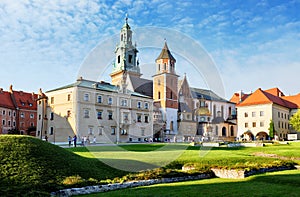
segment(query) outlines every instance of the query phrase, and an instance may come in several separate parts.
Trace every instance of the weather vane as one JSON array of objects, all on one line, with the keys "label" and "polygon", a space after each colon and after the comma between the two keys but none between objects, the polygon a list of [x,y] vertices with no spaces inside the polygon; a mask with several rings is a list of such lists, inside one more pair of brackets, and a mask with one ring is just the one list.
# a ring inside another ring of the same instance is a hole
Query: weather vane
[{"label": "weather vane", "polygon": [[128,13],[126,13],[125,16],[125,21],[127,25],[128,22]]}]

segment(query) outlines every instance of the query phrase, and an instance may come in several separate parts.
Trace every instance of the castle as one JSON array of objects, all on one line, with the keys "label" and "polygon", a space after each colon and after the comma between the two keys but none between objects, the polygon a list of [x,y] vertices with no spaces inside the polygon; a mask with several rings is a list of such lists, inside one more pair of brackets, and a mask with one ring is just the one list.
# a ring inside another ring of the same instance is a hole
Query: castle
[{"label": "castle", "polygon": [[166,141],[216,140],[221,139],[232,140],[237,136],[235,104],[220,97],[210,90],[190,87],[186,75],[181,79],[176,73],[176,60],[165,41],[163,48],[155,60],[156,70],[151,79],[141,78],[142,74],[137,57],[138,50],[133,43],[131,28],[126,17],[125,22],[120,32],[119,41],[115,51],[115,59],[110,76],[111,83],[78,78],[76,82],[44,93],[40,90],[37,103],[38,115],[36,136],[42,139],[46,137],[51,142],[65,142],[69,136],[76,136],[80,138],[84,136],[95,139],[99,143]]}]

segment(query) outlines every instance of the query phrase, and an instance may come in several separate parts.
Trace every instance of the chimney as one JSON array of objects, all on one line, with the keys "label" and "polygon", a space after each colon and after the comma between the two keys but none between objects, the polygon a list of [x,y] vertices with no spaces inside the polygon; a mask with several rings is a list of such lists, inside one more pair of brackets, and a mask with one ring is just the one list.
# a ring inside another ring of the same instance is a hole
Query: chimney
[{"label": "chimney", "polygon": [[9,92],[12,93],[13,93],[13,85],[10,85],[9,88]]},{"label": "chimney", "polygon": [[239,92],[239,102],[242,102],[242,98],[244,94],[242,90]]}]

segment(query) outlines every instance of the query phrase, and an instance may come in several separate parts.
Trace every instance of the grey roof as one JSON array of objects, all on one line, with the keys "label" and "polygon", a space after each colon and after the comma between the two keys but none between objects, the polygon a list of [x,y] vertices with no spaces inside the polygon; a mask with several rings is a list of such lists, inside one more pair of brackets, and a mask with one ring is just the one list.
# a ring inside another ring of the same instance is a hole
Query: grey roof
[{"label": "grey roof", "polygon": [[181,102],[179,103],[179,107],[178,111],[181,112],[186,112],[191,113],[192,111],[188,106],[186,103]]},{"label": "grey roof", "polygon": [[147,96],[152,97],[153,97],[153,84],[152,80],[150,80],[142,78],[129,75],[130,79],[131,80],[134,91]]},{"label": "grey roof", "polygon": [[168,47],[166,41],[164,45],[164,46],[160,54],[157,58],[156,60],[161,59],[167,59],[174,60],[176,63],[176,60],[172,55]]},{"label": "grey roof", "polygon": [[217,94],[210,90],[204,89],[192,88],[192,87],[190,88],[191,92],[193,98],[198,98],[196,99],[204,98],[206,100],[216,101],[225,102],[230,102],[225,99],[217,95]]},{"label": "grey roof", "polygon": [[[55,91],[69,88],[74,87],[82,87],[86,88],[95,89],[103,91],[112,92],[118,92],[119,88],[120,87],[110,84],[111,83],[101,81],[101,82],[87,80],[83,79],[79,79],[74,83],[64,86],[51,90],[47,91],[47,93]],[[134,96],[143,97],[147,98],[148,96],[144,94],[140,94],[142,93],[127,90],[130,94]]]},{"label": "grey roof", "polygon": [[211,122],[213,124],[215,124],[224,123],[225,121],[223,117],[218,117],[214,118]]}]

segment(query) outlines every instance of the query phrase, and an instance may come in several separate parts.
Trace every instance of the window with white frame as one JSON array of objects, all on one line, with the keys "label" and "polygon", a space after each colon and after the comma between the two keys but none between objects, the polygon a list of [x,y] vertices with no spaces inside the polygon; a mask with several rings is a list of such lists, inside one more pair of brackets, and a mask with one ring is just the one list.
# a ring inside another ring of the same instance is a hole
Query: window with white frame
[{"label": "window with white frame", "polygon": [[[50,120],[53,120],[54,118],[54,113],[52,111],[50,114]],[[39,119],[41,119],[41,115],[39,115]]]},{"label": "window with white frame", "polygon": [[144,108],[147,109],[149,108],[149,103],[147,102],[144,103]]},{"label": "window with white frame", "polygon": [[3,119],[2,121],[2,125],[5,126],[5,120]]},{"label": "window with white frame", "polygon": [[5,115],[6,113],[6,111],[4,109],[2,112],[2,115]]},{"label": "window with white frame", "polygon": [[113,99],[114,98],[110,97],[108,99],[108,104],[111,105],[113,104]]},{"label": "window with white frame", "polygon": [[129,119],[129,114],[128,113],[124,113],[123,116],[124,123],[125,121],[126,123]]},{"label": "window with white frame", "polygon": [[97,119],[102,119],[102,111],[97,111]]},{"label": "window with white frame", "polygon": [[142,115],[141,114],[137,114],[137,122],[141,122],[142,120]]},{"label": "window with white frame", "polygon": [[264,122],[261,121],[260,123],[260,127],[264,127]]},{"label": "window with white frame", "polygon": [[252,117],[256,117],[256,112],[252,112]]},{"label": "window with white frame", "polygon": [[139,100],[137,103],[137,108],[141,109],[139,108],[141,108],[141,102]]},{"label": "window with white frame", "polygon": [[90,126],[88,128],[88,133],[89,135],[93,135],[93,128],[94,127]]},{"label": "window with white frame", "polygon": [[111,135],[115,135],[116,129],[116,127],[111,127]]},{"label": "window with white frame", "polygon": [[264,116],[264,111],[260,111],[260,116]]},{"label": "window with white frame", "polygon": [[122,99],[121,102],[121,106],[127,106],[127,99]]},{"label": "window with white frame", "polygon": [[21,118],[25,118],[25,114],[22,112],[20,115]]},{"label": "window with white frame", "polygon": [[103,96],[99,95],[97,97],[97,103],[102,103],[102,97]]},{"label": "window with white frame", "polygon": [[84,101],[89,101],[89,95],[90,94],[86,93],[84,95]]},{"label": "window with white frame", "polygon": [[88,109],[84,109],[84,118],[89,118],[89,110]]},{"label": "window with white frame", "polygon": [[31,113],[30,116],[31,120],[32,119],[34,118],[34,114]]},{"label": "window with white frame", "polygon": [[123,135],[127,135],[127,130],[125,129],[121,129],[120,134]]},{"label": "window with white frame", "polygon": [[12,121],[8,120],[8,126],[11,126],[11,122]]},{"label": "window with white frame", "polygon": [[108,111],[108,120],[113,120],[113,112],[112,111]]},{"label": "window with white frame", "polygon": [[144,122],[147,123],[149,122],[149,115],[144,115]]}]

